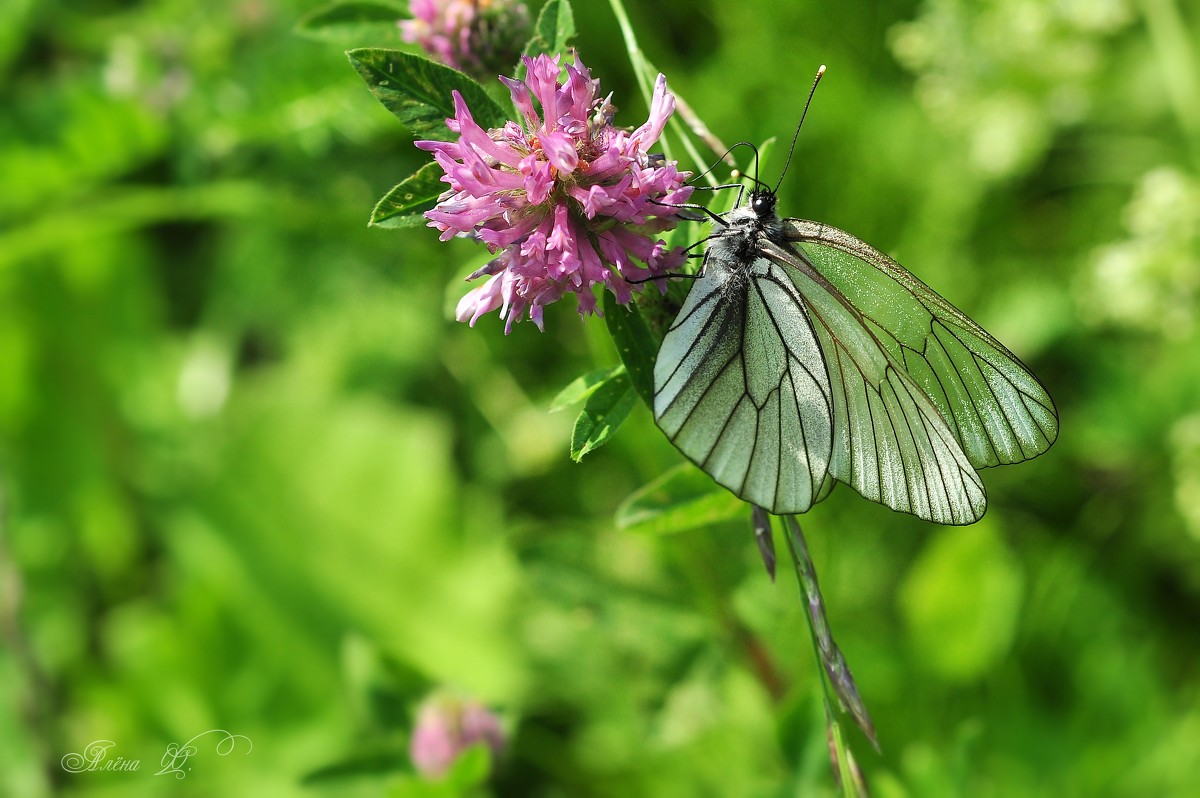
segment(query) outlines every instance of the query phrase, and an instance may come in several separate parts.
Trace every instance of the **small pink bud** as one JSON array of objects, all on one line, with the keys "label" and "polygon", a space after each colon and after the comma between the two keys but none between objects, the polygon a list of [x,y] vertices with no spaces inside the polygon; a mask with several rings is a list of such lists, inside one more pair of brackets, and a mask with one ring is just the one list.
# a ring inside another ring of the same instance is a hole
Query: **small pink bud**
[{"label": "small pink bud", "polygon": [[478,701],[442,695],[429,699],[420,707],[410,744],[410,757],[417,771],[427,778],[437,778],[445,774],[462,753],[470,746],[481,743],[489,746],[494,760],[501,755],[506,745],[506,737],[499,718]]},{"label": "small pink bud", "polygon": [[514,0],[492,0],[482,3],[477,0],[410,0],[409,9],[412,18],[398,21],[404,41],[418,44],[434,59],[478,78],[482,78],[514,63],[525,44],[530,27],[530,15],[525,3]]}]

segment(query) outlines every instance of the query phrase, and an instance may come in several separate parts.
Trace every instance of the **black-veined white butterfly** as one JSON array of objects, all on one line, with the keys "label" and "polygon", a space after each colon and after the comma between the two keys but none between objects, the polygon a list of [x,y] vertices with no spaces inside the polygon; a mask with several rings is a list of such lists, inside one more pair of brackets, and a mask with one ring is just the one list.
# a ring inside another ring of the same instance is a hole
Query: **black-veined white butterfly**
[{"label": "black-veined white butterfly", "polygon": [[701,270],[659,349],[654,372],[654,416],[659,427],[685,456],[734,494],[777,515],[803,513],[828,493],[835,479],[850,485],[867,498],[933,522],[965,525],[981,518],[987,495],[976,469],[1027,460],[1047,450],[1057,437],[1058,415],[1047,390],[1008,349],[895,261],[850,234],[821,223],[776,216],[776,190],[756,181],[747,205],[713,218],[719,227],[709,239]]}]

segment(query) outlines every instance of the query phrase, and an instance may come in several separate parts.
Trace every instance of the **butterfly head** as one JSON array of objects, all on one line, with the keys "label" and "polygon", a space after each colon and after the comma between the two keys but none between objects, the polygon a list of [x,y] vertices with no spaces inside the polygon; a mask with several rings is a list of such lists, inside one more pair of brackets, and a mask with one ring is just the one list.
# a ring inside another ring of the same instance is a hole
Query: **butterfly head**
[{"label": "butterfly head", "polygon": [[751,194],[749,205],[750,209],[760,221],[765,221],[775,216],[775,212],[777,201],[776,193],[768,188],[754,190]]}]

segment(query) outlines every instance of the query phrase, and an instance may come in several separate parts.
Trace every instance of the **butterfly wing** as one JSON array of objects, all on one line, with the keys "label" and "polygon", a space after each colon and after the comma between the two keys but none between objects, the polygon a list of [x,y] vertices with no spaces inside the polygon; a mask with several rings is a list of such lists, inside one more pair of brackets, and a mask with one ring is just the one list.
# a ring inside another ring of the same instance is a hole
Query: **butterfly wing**
[{"label": "butterfly wing", "polygon": [[833,444],[833,394],[815,333],[797,290],[782,267],[760,257],[744,275],[736,275],[718,261],[707,265],[705,276],[695,281],[679,314],[665,336],[656,359],[654,409],[656,423],[683,454],[740,498],[779,514],[804,512],[822,496]]},{"label": "butterfly wing", "polygon": [[790,219],[783,221],[787,238],[800,244],[812,265],[852,306],[894,359],[935,403],[975,468],[1024,461],[1045,452],[1058,436],[1058,413],[1047,391],[1018,358],[973,321],[889,257],[844,231],[816,222]]},{"label": "butterfly wing", "polygon": [[986,507],[985,487],[940,411],[878,337],[873,323],[865,317],[800,253],[763,240],[760,250],[778,265],[788,266],[786,273],[800,293],[820,345],[831,382],[834,412],[834,440],[829,474],[857,489],[864,497],[937,523],[966,524],[980,519]]}]

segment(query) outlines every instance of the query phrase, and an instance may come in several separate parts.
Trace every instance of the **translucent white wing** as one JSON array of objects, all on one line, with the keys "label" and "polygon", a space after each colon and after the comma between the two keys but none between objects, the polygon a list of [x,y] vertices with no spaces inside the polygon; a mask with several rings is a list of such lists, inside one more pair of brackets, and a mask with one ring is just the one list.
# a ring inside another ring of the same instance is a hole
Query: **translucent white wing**
[{"label": "translucent white wing", "polygon": [[785,272],[800,292],[823,354],[832,387],[834,414],[834,440],[829,472],[837,479],[850,485],[867,498],[936,523],[965,524],[979,520],[987,506],[984,485],[940,411],[882,342],[871,322],[859,313],[850,302],[801,255],[765,240],[759,242],[761,251],[777,263],[788,267]]},{"label": "translucent white wing", "polygon": [[814,267],[850,304],[896,361],[936,404],[974,466],[981,467],[1020,462],[1045,452],[1058,436],[1057,411],[1047,391],[1018,358],[964,314],[890,258],[846,232],[817,222],[789,219],[783,222],[786,238],[798,242]]},{"label": "translucent white wing", "polygon": [[705,276],[695,281],[682,309],[665,336],[655,364],[655,420],[680,451],[722,485],[745,500],[778,514],[803,513],[821,496],[831,455],[834,411],[832,389],[815,334],[799,294],[783,268],[765,259],[758,259],[745,276],[736,276],[718,262],[709,263]]}]

